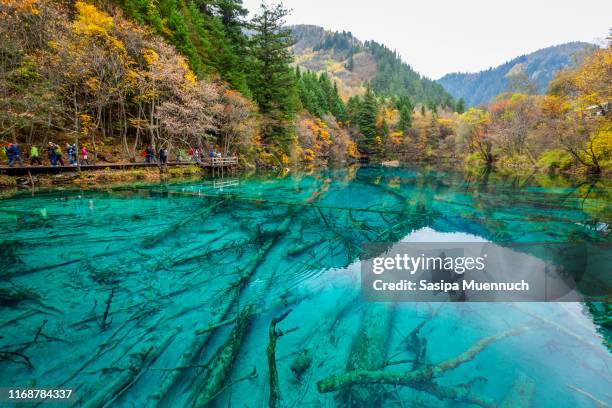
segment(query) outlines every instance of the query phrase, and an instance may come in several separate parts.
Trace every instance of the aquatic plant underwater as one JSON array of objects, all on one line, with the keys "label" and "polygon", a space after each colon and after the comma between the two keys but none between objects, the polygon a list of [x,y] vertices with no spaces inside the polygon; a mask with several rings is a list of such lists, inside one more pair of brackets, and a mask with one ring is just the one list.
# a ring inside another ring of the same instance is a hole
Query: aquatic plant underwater
[{"label": "aquatic plant underwater", "polygon": [[383,407],[492,406],[584,407],[612,405],[609,303],[382,303],[361,301],[359,281],[361,245],[376,241],[609,242],[612,196],[606,183],[573,183],[554,178],[539,180],[413,168],[362,167],[273,176],[265,175],[160,184],[137,184],[99,190],[57,189],[20,193],[0,199],[0,380],[0,387],[74,388],[76,406],[97,407],[267,406],[280,407],[321,406]]}]

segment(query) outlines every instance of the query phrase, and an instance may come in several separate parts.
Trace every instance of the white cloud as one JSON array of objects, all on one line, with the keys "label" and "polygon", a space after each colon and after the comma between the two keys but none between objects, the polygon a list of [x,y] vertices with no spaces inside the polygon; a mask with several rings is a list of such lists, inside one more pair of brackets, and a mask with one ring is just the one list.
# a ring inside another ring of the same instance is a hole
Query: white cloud
[{"label": "white cloud", "polygon": [[[561,0],[430,0],[409,1],[391,0],[362,1],[354,0],[285,0],[284,4],[293,11],[287,20],[289,24],[312,24],[322,26],[328,29],[350,31],[361,40],[374,40],[396,50],[417,71],[432,78],[437,78],[449,72],[472,72],[501,64],[517,56],[549,46],[571,41],[584,41],[593,42],[606,35],[612,26],[612,1],[606,0],[577,1]],[[244,0],[244,4],[252,12],[259,8],[260,0]]]}]

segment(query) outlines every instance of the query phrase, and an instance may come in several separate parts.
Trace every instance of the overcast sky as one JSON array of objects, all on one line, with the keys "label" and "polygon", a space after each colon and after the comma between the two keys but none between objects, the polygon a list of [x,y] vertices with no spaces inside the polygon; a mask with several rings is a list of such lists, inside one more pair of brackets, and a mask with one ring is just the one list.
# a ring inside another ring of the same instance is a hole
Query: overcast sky
[{"label": "overcast sky", "polygon": [[[397,50],[405,62],[409,63],[415,70],[435,80],[448,72],[473,72],[501,64],[517,56],[549,46],[576,40],[591,42],[602,41],[612,26],[612,0],[435,0],[283,0],[284,4],[293,11],[287,20],[289,24],[312,24],[321,26],[327,29],[351,31],[360,40],[375,40]],[[243,0],[246,7],[252,12],[259,9],[260,0]]]}]

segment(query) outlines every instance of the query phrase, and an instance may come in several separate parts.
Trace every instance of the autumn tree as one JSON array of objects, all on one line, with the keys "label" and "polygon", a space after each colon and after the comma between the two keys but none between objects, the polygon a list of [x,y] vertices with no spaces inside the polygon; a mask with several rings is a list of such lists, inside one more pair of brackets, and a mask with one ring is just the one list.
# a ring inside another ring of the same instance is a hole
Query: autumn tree
[{"label": "autumn tree", "polygon": [[233,90],[227,89],[222,94],[223,109],[218,117],[218,132],[220,136],[219,142],[225,156],[235,153],[238,150],[247,150],[251,148],[250,143],[256,132],[256,124],[255,120],[254,109],[251,102],[239,93]]},{"label": "autumn tree", "polygon": [[535,97],[524,94],[515,94],[503,94],[498,97],[495,102],[490,105],[491,119],[491,131],[497,145],[505,155],[510,157],[526,155],[534,165],[536,161],[536,155],[529,143],[529,138],[534,134],[536,126],[540,118],[537,100]]},{"label": "autumn tree", "polygon": [[492,143],[489,133],[490,117],[489,112],[479,109],[471,108],[459,117],[458,135],[470,153],[475,153],[482,161],[485,165],[489,166],[493,164]]},{"label": "autumn tree", "polygon": [[604,168],[612,167],[612,111],[611,107],[612,95],[612,48],[598,50],[586,57],[582,64],[575,68],[560,72],[550,85],[550,93],[543,102],[543,111],[545,115],[545,125],[556,139],[560,146],[568,152],[577,162],[586,167],[589,172],[598,173]]},{"label": "autumn tree", "polygon": [[62,116],[63,112],[52,84],[39,71],[40,58],[39,54],[47,48],[50,41],[65,25],[58,10],[33,0],[24,1],[2,0],[0,4],[0,66],[0,139],[9,138],[15,143],[19,135],[25,133],[27,144],[31,143],[37,128],[44,127],[49,131],[54,125],[55,119]]}]

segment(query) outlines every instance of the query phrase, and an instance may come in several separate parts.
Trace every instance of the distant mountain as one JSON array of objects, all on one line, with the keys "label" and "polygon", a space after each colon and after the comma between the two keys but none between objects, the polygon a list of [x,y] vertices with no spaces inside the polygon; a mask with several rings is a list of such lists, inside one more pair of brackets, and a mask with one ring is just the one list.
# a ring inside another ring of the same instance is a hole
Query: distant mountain
[{"label": "distant mountain", "polygon": [[450,73],[436,81],[456,98],[463,98],[468,106],[475,106],[488,103],[499,93],[510,90],[512,84],[519,81],[513,81],[512,78],[526,78],[539,94],[546,92],[548,84],[558,70],[574,65],[577,58],[597,48],[595,45],[583,42],[572,42],[550,47],[539,50],[527,55],[520,56],[500,66],[476,73]]},{"label": "distant mountain", "polygon": [[300,68],[317,72],[326,72],[337,84],[341,95],[345,97],[363,93],[367,82],[378,94],[383,93],[388,96],[409,96],[413,102],[434,103],[438,105],[452,103],[452,97],[440,84],[417,73],[393,51],[381,44],[371,41],[363,42],[353,36],[351,32],[335,32],[313,25],[297,25],[291,27],[296,41],[293,50],[296,63]]}]

